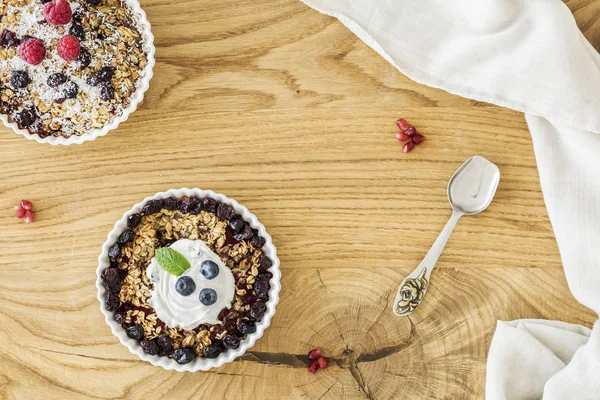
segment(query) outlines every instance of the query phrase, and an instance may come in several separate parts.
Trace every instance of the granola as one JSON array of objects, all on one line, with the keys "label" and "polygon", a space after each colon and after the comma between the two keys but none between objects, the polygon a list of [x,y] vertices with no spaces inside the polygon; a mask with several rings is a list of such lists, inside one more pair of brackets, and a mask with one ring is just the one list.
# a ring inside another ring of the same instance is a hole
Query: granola
[{"label": "granola", "polygon": [[[237,348],[241,340],[256,330],[255,323],[261,320],[265,311],[272,274],[268,271],[273,262],[260,250],[266,241],[233,211],[231,206],[209,199],[198,199],[191,196],[178,199],[152,200],[145,205],[143,213],[130,215],[128,219],[129,229],[125,230],[109,251],[111,266],[103,272],[103,283],[107,290],[105,305],[109,311],[115,311],[115,320],[127,330],[132,327],[140,327],[133,337],[139,340],[147,353],[169,356],[189,363],[195,356],[214,357],[230,348]],[[154,286],[145,272],[157,248],[168,246],[180,239],[202,240],[234,274],[236,290],[231,307],[223,309],[218,317],[220,324],[203,324],[191,330],[167,326],[157,316],[149,301]],[[193,353],[191,359],[181,358],[182,352]],[[168,342],[167,350],[160,346],[160,342]],[[158,348],[153,344],[144,342],[157,342]]]},{"label": "granola", "polygon": [[[69,5],[72,11],[72,19],[65,25],[54,25],[45,20],[44,10],[49,1],[29,0],[5,0],[0,3],[0,100],[0,113],[8,115],[11,122],[16,122],[19,127],[43,138],[48,136],[65,137],[84,134],[94,129],[102,128],[122,113],[131,104],[131,100],[146,73],[150,48],[139,16],[134,13],[124,0],[70,0]],[[44,50],[41,63],[33,65],[23,54],[23,44],[37,39]],[[75,59],[67,61],[64,52],[59,51],[60,41],[68,37],[76,45],[79,41],[79,50],[75,49]],[[100,74],[103,79],[96,79]]]}]

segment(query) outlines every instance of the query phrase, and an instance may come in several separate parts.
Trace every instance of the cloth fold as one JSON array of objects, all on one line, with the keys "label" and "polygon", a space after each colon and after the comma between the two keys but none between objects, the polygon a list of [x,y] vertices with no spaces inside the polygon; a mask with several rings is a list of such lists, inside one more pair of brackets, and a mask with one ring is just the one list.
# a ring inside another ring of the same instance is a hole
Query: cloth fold
[{"label": "cloth fold", "polygon": [[[524,112],[532,136],[543,194],[559,247],[569,287],[576,299],[600,314],[600,134],[600,56],[580,32],[570,11],[560,0],[369,0],[302,0],[307,5],[338,19],[362,40],[403,73],[417,82],[468,98],[491,103]],[[595,323],[593,330],[556,321],[521,320],[510,322],[499,322],[488,355],[486,395],[489,400],[543,399],[600,400],[600,322]]]}]

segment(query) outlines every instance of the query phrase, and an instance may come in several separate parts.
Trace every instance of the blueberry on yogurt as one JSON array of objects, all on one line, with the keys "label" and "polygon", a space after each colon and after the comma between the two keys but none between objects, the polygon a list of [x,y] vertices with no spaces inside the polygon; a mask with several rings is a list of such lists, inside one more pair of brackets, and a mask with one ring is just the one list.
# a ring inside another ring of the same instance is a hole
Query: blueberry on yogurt
[{"label": "blueberry on yogurt", "polygon": [[207,261],[203,261],[200,267],[200,270],[202,274],[205,278],[209,280],[213,279],[217,277],[219,273],[219,269],[218,265],[214,262],[210,260],[205,260]]},{"label": "blueberry on yogurt", "polygon": [[192,294],[195,290],[196,289],[196,285],[194,281],[191,277],[187,276],[182,276],[177,280],[176,285],[176,290],[180,295],[184,296],[188,296]]},{"label": "blueberry on yogurt", "polygon": [[210,306],[217,302],[217,294],[215,290],[208,288],[204,288],[200,293],[199,298],[201,303],[206,306]]}]

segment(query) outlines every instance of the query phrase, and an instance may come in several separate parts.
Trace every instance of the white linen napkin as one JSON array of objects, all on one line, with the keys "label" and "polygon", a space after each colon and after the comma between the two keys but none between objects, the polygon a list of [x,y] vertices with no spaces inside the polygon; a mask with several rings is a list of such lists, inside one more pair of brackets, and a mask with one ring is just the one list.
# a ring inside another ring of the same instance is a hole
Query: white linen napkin
[{"label": "white linen napkin", "polygon": [[[580,32],[568,8],[559,0],[301,0],[311,7],[337,18],[367,44],[403,73],[417,82],[469,98],[487,102],[525,112],[533,140],[543,193],[559,247],[568,283],[573,295],[583,304],[600,314],[600,134],[600,56]],[[600,400],[600,321],[591,329],[556,321],[520,320],[509,322],[499,322],[488,354],[486,393],[488,400],[545,399]]]}]

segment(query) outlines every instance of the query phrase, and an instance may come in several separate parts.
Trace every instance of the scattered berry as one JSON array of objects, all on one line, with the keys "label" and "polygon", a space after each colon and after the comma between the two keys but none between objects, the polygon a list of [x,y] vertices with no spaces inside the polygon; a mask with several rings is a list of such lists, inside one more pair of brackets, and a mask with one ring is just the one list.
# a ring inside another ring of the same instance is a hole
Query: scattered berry
[{"label": "scattered berry", "polygon": [[311,360],[316,360],[320,358],[321,358],[322,354],[320,349],[316,348],[315,348],[308,353],[308,358]]},{"label": "scattered berry", "polygon": [[15,119],[18,124],[21,128],[25,128],[29,127],[34,124],[37,119],[37,115],[33,109],[29,108],[24,110],[20,113],[16,115]]},{"label": "scattered berry", "polygon": [[217,277],[219,273],[219,269],[218,265],[214,262],[210,260],[206,260],[201,263],[200,270],[201,273],[205,278],[209,280],[213,279]]},{"label": "scattered berry", "polygon": [[29,201],[24,199],[20,201],[20,205],[23,209],[27,210],[31,210],[33,206],[33,204]]},{"label": "scattered berry", "polygon": [[207,346],[203,349],[203,355],[208,358],[217,358],[219,354],[223,351],[223,348],[220,343],[214,343]]},{"label": "scattered berry", "polygon": [[17,70],[12,73],[11,78],[11,83],[14,88],[18,89],[27,87],[31,80],[27,72],[21,70]]},{"label": "scattered berry", "polygon": [[41,63],[45,58],[46,50],[42,42],[36,39],[30,39],[21,44],[19,50],[19,54],[22,59],[29,64],[33,65],[37,65]]},{"label": "scattered berry", "polygon": [[417,132],[415,128],[412,126],[411,126],[407,129],[406,129],[405,133],[410,137],[414,136]]},{"label": "scattered berry", "polygon": [[76,98],[79,92],[79,88],[77,84],[73,82],[68,82],[65,86],[63,90],[63,94],[66,98],[71,99]]},{"label": "scattered berry", "polygon": [[328,361],[323,357],[319,357],[317,361],[320,369],[324,369],[328,367]]},{"label": "scattered berry", "polygon": [[186,364],[194,360],[197,356],[195,350],[191,347],[187,346],[187,347],[180,348],[173,351],[173,359],[179,364]]},{"label": "scattered berry", "polygon": [[415,143],[411,141],[405,143],[403,147],[403,152],[406,153],[410,152],[414,147],[415,145]]},{"label": "scattered berry", "polygon": [[258,233],[255,233],[252,238],[251,243],[255,248],[259,249],[263,247],[266,241],[263,237],[258,236]]},{"label": "scattered berry", "polygon": [[215,290],[208,288],[204,288],[200,293],[199,297],[200,301],[203,305],[208,306],[213,305],[217,300],[217,294]]},{"label": "scattered berry", "polygon": [[319,368],[319,366],[318,361],[314,361],[307,370],[313,374],[315,374]]},{"label": "scattered berry", "polygon": [[196,289],[196,285],[194,281],[191,277],[187,276],[181,276],[177,281],[175,286],[176,290],[180,295],[184,296],[188,296],[192,294],[195,290]]},{"label": "scattered berry", "polygon": [[127,336],[133,339],[138,340],[142,339],[144,332],[143,327],[140,325],[132,325],[126,329],[126,332]]},{"label": "scattered berry", "polygon": [[423,135],[416,133],[412,138],[413,142],[417,145],[423,143],[421,142],[425,141],[425,137]]},{"label": "scattered berry", "polygon": [[255,282],[254,290],[257,297],[258,298],[262,300],[267,300],[268,296],[269,286],[269,284],[268,280],[261,279],[260,281],[257,277],[257,279]]},{"label": "scattered berry", "polygon": [[146,353],[150,355],[155,355],[157,354],[159,350],[159,346],[158,345],[155,341],[149,340],[144,340],[140,342],[140,344],[145,353]]},{"label": "scattered berry", "polygon": [[63,84],[67,81],[67,77],[65,74],[61,73],[54,73],[49,76],[47,80],[47,84],[51,87],[56,88]]},{"label": "scattered berry", "polygon": [[26,210],[20,206],[14,206],[14,210],[18,218],[22,218],[25,216]]},{"label": "scattered berry", "polygon": [[270,258],[263,253],[261,253],[260,260],[260,267],[262,270],[266,270],[270,268],[272,266],[272,262]]},{"label": "scattered berry", "polygon": [[70,61],[74,60],[78,58],[80,54],[80,45],[79,40],[74,36],[70,35],[66,35],[58,41],[57,50],[60,57],[66,61]]},{"label": "scattered berry", "polygon": [[201,203],[200,202],[199,198],[193,197],[183,197],[178,203],[178,209],[183,213],[189,213],[191,209],[196,208],[197,204]]},{"label": "scattered berry", "polygon": [[71,20],[72,16],[72,12],[70,4],[65,0],[53,0],[44,6],[43,14],[47,22],[53,25],[64,25],[68,24]]},{"label": "scattered berry", "polygon": [[408,122],[404,119],[401,118],[397,120],[396,123],[399,129],[403,130],[401,131],[406,131],[409,127],[409,126]]},{"label": "scattered berry", "polygon": [[398,132],[397,134],[396,132],[396,137],[398,141],[403,142],[407,141],[409,138],[409,137],[406,133],[402,132]]},{"label": "scattered berry", "polygon": [[126,318],[123,313],[115,313],[114,315],[114,319],[117,324],[121,324],[120,325],[124,323]]},{"label": "scattered berry", "polygon": [[107,83],[111,81],[114,74],[114,69],[111,67],[103,67],[95,73],[89,77],[87,82],[92,86],[98,86],[103,83]]}]

